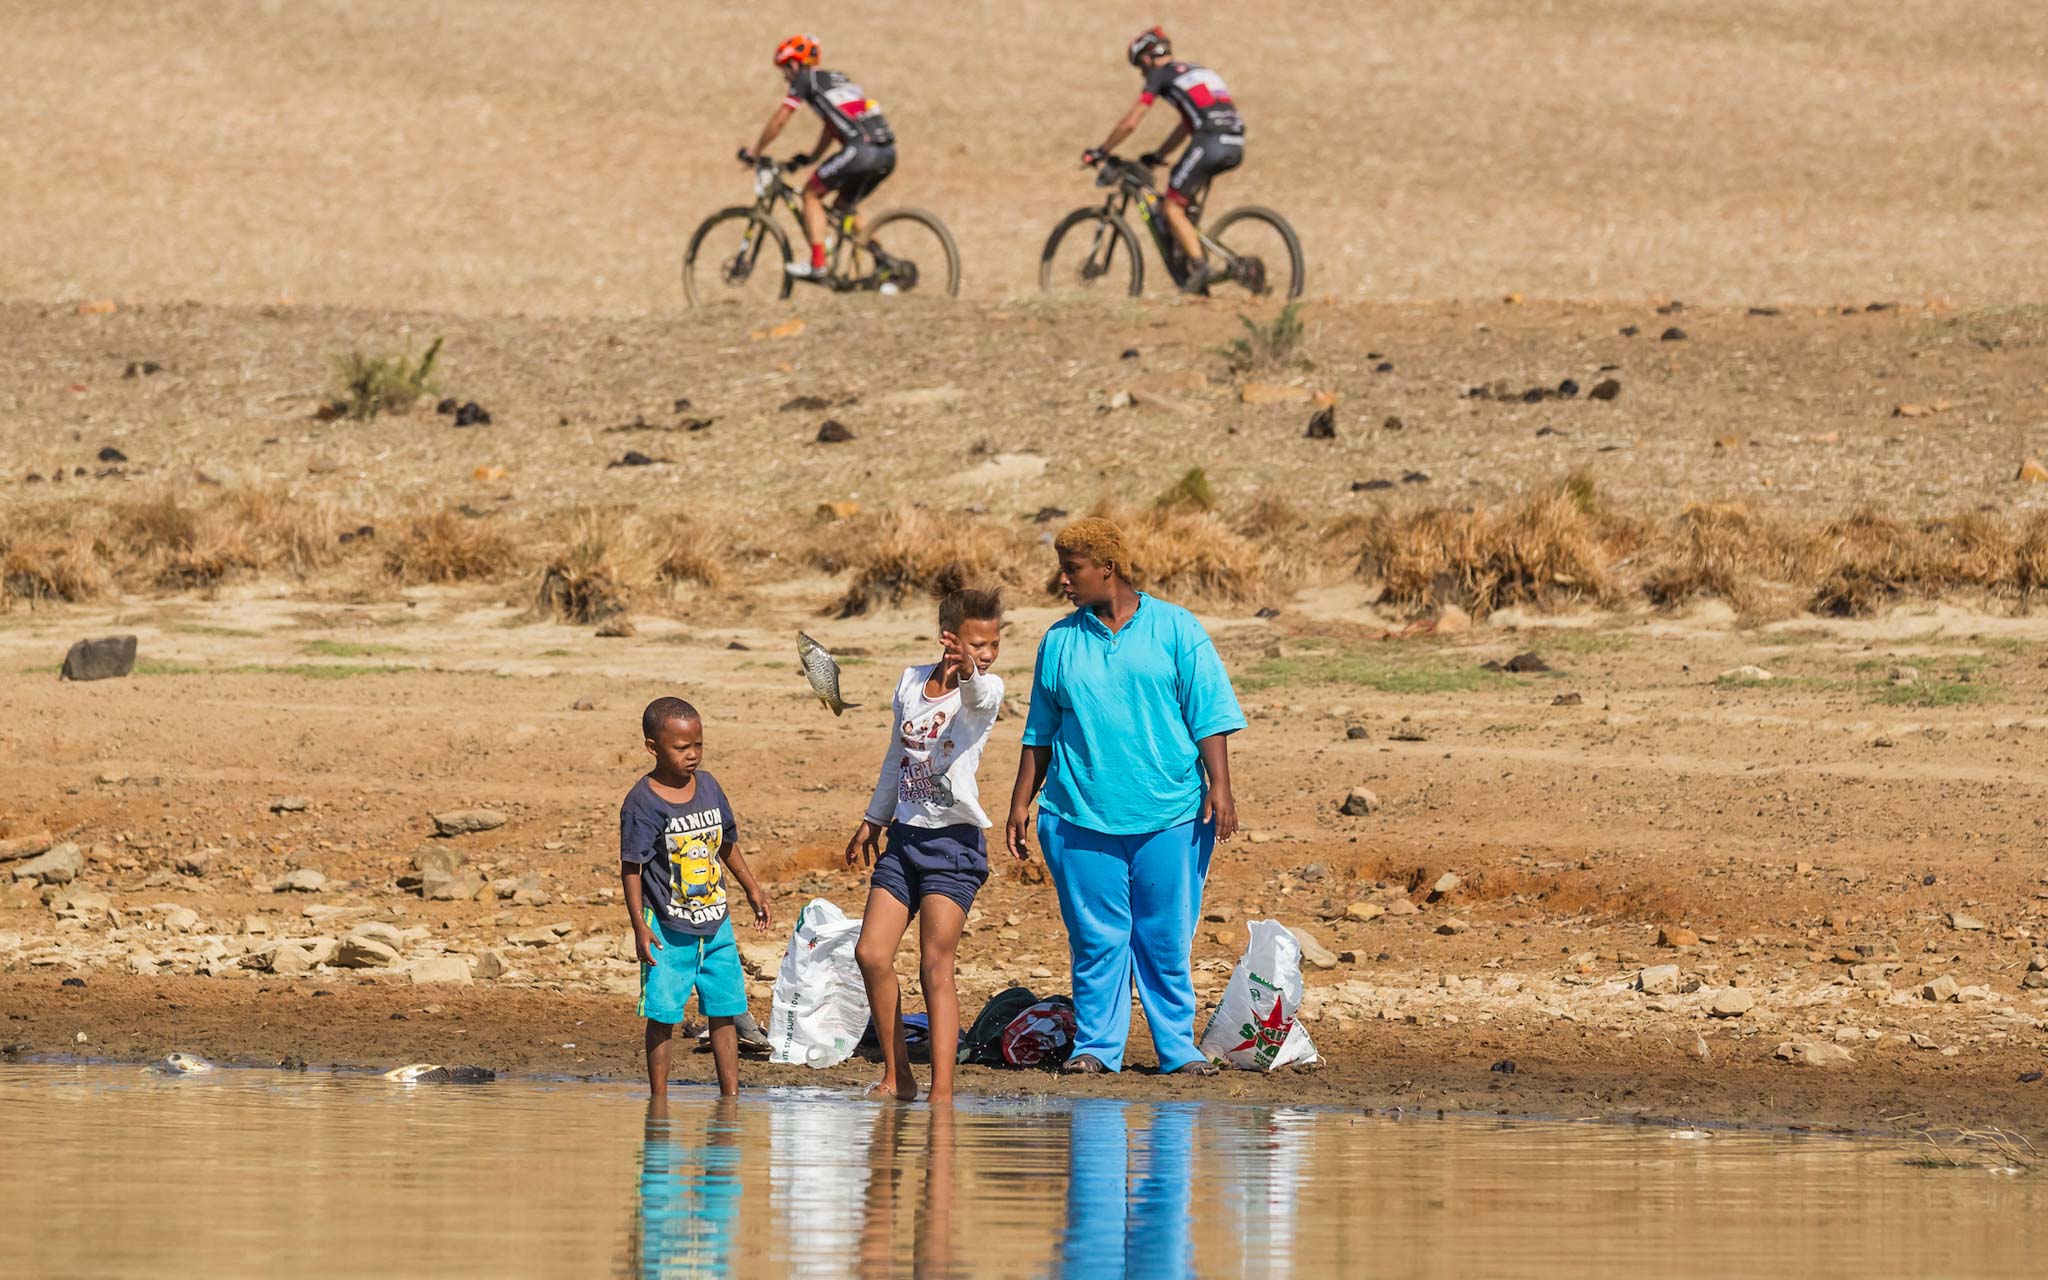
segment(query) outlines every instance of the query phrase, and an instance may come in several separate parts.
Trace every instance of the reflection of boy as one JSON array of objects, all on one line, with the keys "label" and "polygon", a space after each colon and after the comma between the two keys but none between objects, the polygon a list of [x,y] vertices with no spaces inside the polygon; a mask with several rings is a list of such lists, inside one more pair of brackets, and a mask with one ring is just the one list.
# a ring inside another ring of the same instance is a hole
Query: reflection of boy
[{"label": "reflection of boy", "polygon": [[645,1127],[635,1216],[634,1247],[641,1280],[682,1280],[689,1277],[731,1276],[741,1187],[740,1126],[736,1102],[721,1102],[699,1136],[690,1124],[670,1122],[665,1104],[656,1104]]},{"label": "reflection of boy", "polygon": [[629,790],[620,810],[620,857],[623,888],[642,972],[639,1011],[647,1020],[645,1039],[651,1097],[665,1098],[672,1034],[693,990],[711,1027],[711,1045],[721,1093],[737,1093],[737,1035],[733,1019],[746,1011],[744,983],[728,909],[721,862],[733,872],[753,908],[757,930],[768,928],[769,908],[739,850],[737,825],[730,802],[712,774],[702,769],[703,729],[694,707],[678,698],[661,698],[650,704],[643,715],[643,733],[655,767]]}]

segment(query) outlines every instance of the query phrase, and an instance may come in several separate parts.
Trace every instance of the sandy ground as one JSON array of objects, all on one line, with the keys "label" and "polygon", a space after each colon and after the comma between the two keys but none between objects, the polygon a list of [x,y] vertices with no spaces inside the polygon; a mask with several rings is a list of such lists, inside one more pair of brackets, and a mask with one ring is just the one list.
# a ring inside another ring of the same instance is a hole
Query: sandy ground
[{"label": "sandy ground", "polygon": [[[1219,856],[1195,957],[1205,1002],[1218,994],[1251,918],[1274,917],[1314,934],[1342,959],[1310,974],[1309,1026],[1332,1065],[1301,1080],[1231,1076],[1210,1088],[1367,1104],[1836,1124],[1882,1128],[1996,1123],[2043,1132],[2048,1091],[2020,1077],[2044,1067],[2046,992],[2021,986],[2048,917],[2041,845],[2044,626],[1932,608],[1881,621],[1739,630],[1722,614],[1542,620],[1505,616],[1459,640],[1368,642],[1327,614],[1327,593],[1276,620],[1211,619],[1253,719],[1234,749],[1247,834]],[[812,615],[784,606],[779,626],[703,629],[651,618],[633,640],[519,620],[515,610],[460,593],[421,592],[404,601],[352,608],[259,598],[147,602],[10,619],[0,645],[18,671],[77,633],[133,628],[163,673],[83,686],[25,674],[5,686],[4,748],[19,764],[5,825],[81,842],[89,855],[79,886],[16,886],[0,903],[6,1039],[29,1053],[150,1057],[176,1047],[238,1060],[363,1064],[458,1057],[517,1071],[631,1074],[637,1040],[609,834],[616,800],[638,770],[637,710],[648,697],[680,688],[708,712],[710,764],[733,793],[783,928],[812,895],[855,909],[864,891],[835,858],[865,796],[879,728],[869,713],[827,718],[794,676],[787,633]],[[985,892],[962,958],[969,1006],[1011,983],[1063,989],[1065,949],[1050,888],[1007,866]],[[242,959],[280,938],[338,936],[371,919],[411,930],[397,966],[278,979]],[[834,642],[869,653],[846,670],[850,698],[878,706],[896,665],[923,656],[922,617],[890,615],[834,625]],[[477,903],[424,902],[398,885],[419,848],[452,846],[492,881]],[[1890,705],[1883,670],[1903,662],[1987,690],[1985,701],[1931,708]],[[508,973],[468,988],[411,987],[404,968],[442,952],[501,958]],[[430,839],[429,812],[480,804],[503,810],[506,826],[451,841]],[[999,670],[1020,686],[1049,609],[1017,609]],[[1854,1061],[1835,1068],[1789,1066],[1772,1056],[1781,1043],[1844,1044]],[[1533,647],[1555,673],[1495,678],[1478,664]],[[1669,962],[1696,991],[1659,995],[1630,989],[1642,968]],[[1001,722],[983,786],[1000,795],[1019,725]],[[1369,818],[1339,816],[1337,802],[1362,783],[1383,802]],[[329,877],[317,895],[271,892],[296,867]],[[1740,1018],[1713,1018],[1708,1005],[1732,989],[1756,999]],[[1743,661],[1776,668],[1764,686],[1715,679]],[[1060,1087],[1038,1078],[975,1074],[970,1088]],[[1955,977],[1961,1002],[1929,1002],[1922,985]],[[1347,908],[1400,902],[1420,910],[1351,920]],[[532,873],[544,904],[504,901]],[[1700,941],[1659,947],[1664,926],[1691,928]],[[524,947],[514,938],[547,924],[562,938]],[[325,657],[337,645],[373,646],[353,663]],[[1351,667],[1317,668],[1318,653],[1348,654]],[[270,812],[284,794],[308,801],[303,812]],[[1444,870],[1464,884],[1431,902]],[[812,1078],[758,1067],[755,1081]],[[1846,960],[1881,966],[1855,982]],[[108,896],[70,905],[72,887]]]},{"label": "sandy ground", "polygon": [[[1135,30],[1163,19],[1185,55],[1220,69],[1248,115],[1251,149],[1223,202],[1257,201],[1287,212],[1309,246],[1313,289],[1380,299],[1674,295],[1718,302],[2041,298],[2048,277],[2048,235],[2037,209],[2048,175],[2048,17],[2032,0],[1985,0],[1961,14],[1942,0],[1731,0],[1706,12],[1681,0],[1482,0],[1370,8],[1313,0],[1272,23],[1223,5],[878,3],[836,22],[796,4],[683,8],[641,0],[537,4],[97,0],[56,6],[15,0],[0,6],[12,66],[0,101],[0,297],[327,303],[501,312],[661,314],[683,305],[675,269],[693,225],[748,193],[732,152],[752,140],[782,91],[769,59],[776,40],[806,28],[882,103],[901,135],[902,162],[882,201],[932,207],[956,230],[975,297],[1029,289],[1039,247],[1058,216],[1094,194],[1075,164],[1136,95],[1122,49]],[[1165,134],[1159,110],[1140,143]]]}]

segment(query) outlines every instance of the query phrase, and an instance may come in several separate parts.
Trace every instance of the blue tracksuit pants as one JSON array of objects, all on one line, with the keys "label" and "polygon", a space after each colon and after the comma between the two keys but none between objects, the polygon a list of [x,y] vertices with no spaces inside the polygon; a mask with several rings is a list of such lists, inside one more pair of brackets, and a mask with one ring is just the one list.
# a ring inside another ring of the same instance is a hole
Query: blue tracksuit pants
[{"label": "blue tracksuit pants", "polygon": [[1163,1072],[1204,1058],[1195,1041],[1196,1002],[1191,973],[1191,948],[1214,843],[1214,825],[1192,821],[1149,834],[1115,835],[1093,831],[1041,811],[1038,833],[1069,937],[1078,1033],[1072,1056],[1092,1055],[1112,1070],[1121,1070],[1130,1027],[1131,988],[1134,976]]}]

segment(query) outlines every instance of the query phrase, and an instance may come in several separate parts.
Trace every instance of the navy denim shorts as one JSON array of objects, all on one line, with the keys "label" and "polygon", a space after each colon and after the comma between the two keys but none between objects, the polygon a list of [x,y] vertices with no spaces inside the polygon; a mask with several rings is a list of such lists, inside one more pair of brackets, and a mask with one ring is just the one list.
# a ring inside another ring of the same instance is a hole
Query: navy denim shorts
[{"label": "navy denim shorts", "polygon": [[872,884],[902,902],[914,916],[924,896],[935,894],[946,897],[967,912],[989,872],[984,831],[974,824],[959,824],[938,828],[921,828],[893,821],[889,827],[884,851],[873,866]]}]

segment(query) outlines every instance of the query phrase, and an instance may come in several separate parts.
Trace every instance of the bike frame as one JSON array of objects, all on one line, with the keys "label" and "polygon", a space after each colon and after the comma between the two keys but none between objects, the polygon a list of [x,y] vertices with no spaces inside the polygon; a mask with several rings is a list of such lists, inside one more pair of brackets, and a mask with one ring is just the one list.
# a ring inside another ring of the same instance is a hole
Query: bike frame
[{"label": "bike frame", "polygon": [[[835,290],[859,288],[858,272],[862,248],[855,236],[855,220],[858,210],[843,212],[828,209],[828,227],[836,218],[836,230],[828,265],[831,283]],[[799,230],[799,242],[808,245],[804,224],[801,193],[784,180],[785,166],[777,162],[772,168],[765,166],[757,168],[755,209],[764,219],[772,220],[779,202],[786,209]],[[849,271],[841,272],[841,259],[850,252]],[[757,233],[750,228],[748,237]]]},{"label": "bike frame", "polygon": [[[1114,163],[1116,190],[1105,198],[1104,212],[1121,218],[1135,202],[1137,212],[1173,282],[1178,286],[1187,279],[1187,264],[1163,212],[1164,195],[1143,175],[1144,171],[1127,161],[1105,159],[1104,164]],[[1229,249],[1210,238],[1199,226],[1200,209],[1198,205],[1188,210],[1205,253],[1220,255],[1220,260],[1236,265],[1238,258]]]}]

